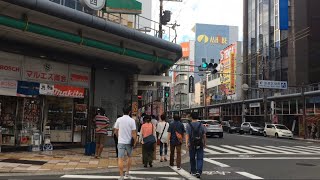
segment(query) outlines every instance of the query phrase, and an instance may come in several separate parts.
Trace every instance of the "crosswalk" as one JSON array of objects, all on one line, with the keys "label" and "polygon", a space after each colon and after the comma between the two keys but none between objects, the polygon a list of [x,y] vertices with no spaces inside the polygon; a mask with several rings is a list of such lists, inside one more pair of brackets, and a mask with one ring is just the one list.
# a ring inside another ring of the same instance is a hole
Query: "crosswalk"
[{"label": "crosswalk", "polygon": [[315,155],[320,154],[320,146],[269,146],[247,145],[248,146],[240,145],[220,145],[218,146],[208,145],[206,149],[204,150],[207,155],[221,155],[230,154],[237,155],[246,154],[250,154],[255,155],[262,154],[279,155],[277,154],[286,155],[294,155],[292,154],[301,155]]},{"label": "crosswalk", "polygon": [[[124,179],[138,180],[151,179],[155,179],[153,178],[164,180],[181,180],[186,179],[182,176],[173,168],[172,169],[168,168],[167,171],[151,171],[153,170],[146,171],[148,170],[142,171],[130,171],[130,175],[128,177],[124,177]],[[59,178],[62,179],[97,179],[95,180],[102,179],[114,179],[116,180],[120,178],[118,171],[117,173],[111,173],[87,175],[64,175]]]}]

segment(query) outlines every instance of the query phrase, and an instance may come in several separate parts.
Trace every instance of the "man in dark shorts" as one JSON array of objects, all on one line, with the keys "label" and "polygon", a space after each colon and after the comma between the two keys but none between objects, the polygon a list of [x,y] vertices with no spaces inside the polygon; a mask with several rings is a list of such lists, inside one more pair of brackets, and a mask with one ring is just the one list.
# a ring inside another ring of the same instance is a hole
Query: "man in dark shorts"
[{"label": "man in dark shorts", "polygon": [[107,133],[107,127],[108,127],[110,123],[108,118],[105,115],[102,109],[98,109],[97,112],[97,114],[94,119],[96,128],[95,131],[96,149],[95,159],[96,158],[101,158],[101,154],[103,150],[106,139]]}]

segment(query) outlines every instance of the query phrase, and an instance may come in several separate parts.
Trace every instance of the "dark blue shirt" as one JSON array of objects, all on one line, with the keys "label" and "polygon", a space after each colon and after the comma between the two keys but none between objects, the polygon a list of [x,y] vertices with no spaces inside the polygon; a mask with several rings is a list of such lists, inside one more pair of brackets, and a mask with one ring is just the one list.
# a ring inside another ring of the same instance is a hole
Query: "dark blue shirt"
[{"label": "dark blue shirt", "polygon": [[171,123],[170,124],[168,130],[169,133],[171,133],[170,144],[173,145],[177,145],[181,144],[177,138],[175,131],[176,131],[182,135],[184,135],[185,131],[184,125],[179,121],[175,120]]}]

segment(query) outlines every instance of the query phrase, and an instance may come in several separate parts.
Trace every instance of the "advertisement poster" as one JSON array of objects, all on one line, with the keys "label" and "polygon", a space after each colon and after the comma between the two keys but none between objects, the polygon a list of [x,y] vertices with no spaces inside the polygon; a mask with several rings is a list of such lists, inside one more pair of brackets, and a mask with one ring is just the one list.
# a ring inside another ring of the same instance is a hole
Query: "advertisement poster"
[{"label": "advertisement poster", "polygon": [[17,96],[17,87],[18,82],[14,80],[0,80],[0,95],[11,96]]},{"label": "advertisement poster", "polygon": [[182,48],[182,55],[183,53],[182,57],[189,57],[190,53],[190,43],[188,42],[184,42],[180,44]]},{"label": "advertisement poster", "polygon": [[40,83],[33,82],[19,81],[18,80],[17,95],[17,96],[26,97],[30,97],[39,95],[39,91]]},{"label": "advertisement poster", "polygon": [[222,73],[223,73],[220,79],[221,79],[221,84],[223,84],[224,85],[223,92],[226,95],[230,95],[235,94],[236,74],[235,76],[236,70],[236,47],[234,43],[223,50],[221,52],[221,56],[220,65],[222,68]]},{"label": "advertisement poster", "polygon": [[84,98],[85,90],[84,88],[70,86],[60,85],[54,85],[54,95],[60,97],[65,97],[80,98]]},{"label": "advertisement poster", "polygon": [[73,65],[69,65],[69,78],[68,80],[70,85],[85,87],[89,88],[90,76],[91,72],[90,68],[78,66]]},{"label": "advertisement poster", "polygon": [[1,79],[20,80],[21,80],[21,73],[22,69],[21,67],[23,56],[15,55],[14,55],[10,53],[0,52],[1,61],[0,62],[0,75]]}]

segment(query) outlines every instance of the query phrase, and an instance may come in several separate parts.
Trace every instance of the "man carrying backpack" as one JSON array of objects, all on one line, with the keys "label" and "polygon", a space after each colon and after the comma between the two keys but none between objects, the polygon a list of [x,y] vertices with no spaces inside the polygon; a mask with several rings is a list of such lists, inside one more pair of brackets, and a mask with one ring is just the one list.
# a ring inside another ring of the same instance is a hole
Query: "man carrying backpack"
[{"label": "man carrying backpack", "polygon": [[206,132],[204,127],[201,123],[197,121],[198,119],[198,113],[196,112],[192,112],[194,113],[191,113],[192,122],[187,125],[186,130],[186,148],[189,149],[190,163],[191,169],[190,173],[198,178],[200,178],[202,173],[203,166],[204,148],[206,145]]}]

